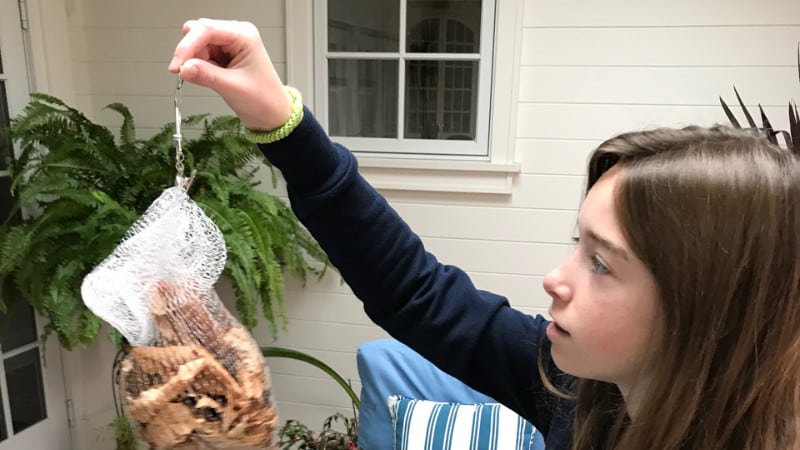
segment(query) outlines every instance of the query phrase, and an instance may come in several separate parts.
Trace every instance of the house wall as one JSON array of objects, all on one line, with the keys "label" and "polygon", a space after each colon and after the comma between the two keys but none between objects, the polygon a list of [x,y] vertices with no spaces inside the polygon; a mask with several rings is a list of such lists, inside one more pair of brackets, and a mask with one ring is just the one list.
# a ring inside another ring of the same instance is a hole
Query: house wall
[{"label": "house wall", "polygon": [[[489,195],[388,191],[383,193],[442,261],[464,267],[479,287],[508,295],[513,305],[531,314],[544,313],[550,302],[541,289],[542,276],[568,254],[583,185],[584,162],[589,151],[602,140],[618,132],[660,125],[709,124],[726,121],[716,97],[735,100],[731,86],[735,84],[748,103],[761,103],[777,127],[786,127],[786,101],[797,97],[796,47],[800,30],[800,2],[793,0],[746,1],[678,0],[670,2],[584,1],[580,4],[526,0],[520,57],[515,159],[522,164],[511,195]],[[119,125],[116,116],[101,107],[117,100],[131,106],[140,133],[148,134],[172,119],[172,98],[175,80],[165,69],[185,19],[200,16],[244,19],[256,22],[281,75],[286,67],[284,0],[169,0],[63,0],[66,22],[62,35],[69,43],[69,73],[73,78],[76,104],[104,124]],[[323,359],[359,387],[354,355],[359,343],[387,335],[370,323],[347,287],[332,273],[326,279],[303,286],[290,280],[287,287],[288,332],[282,334],[276,344],[300,349]],[[113,354],[110,346],[100,341],[94,348],[68,354],[68,370],[79,425],[76,449],[109,448],[108,442],[97,439],[112,411],[107,372]],[[297,418],[316,428],[332,412],[351,410],[346,397],[326,376],[314,369],[291,361],[269,360],[282,417]],[[226,106],[209,91],[189,86],[184,93],[184,113],[228,113]],[[271,344],[268,331],[260,328],[255,331],[261,344]]]}]

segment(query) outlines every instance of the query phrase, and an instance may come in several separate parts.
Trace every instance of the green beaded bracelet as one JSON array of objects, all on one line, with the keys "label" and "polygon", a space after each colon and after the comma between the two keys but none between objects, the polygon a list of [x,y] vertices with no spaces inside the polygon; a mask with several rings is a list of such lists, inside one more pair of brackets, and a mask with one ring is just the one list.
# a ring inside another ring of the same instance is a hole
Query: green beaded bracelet
[{"label": "green beaded bracelet", "polygon": [[303,105],[301,93],[291,86],[284,87],[292,99],[292,110],[291,115],[287,121],[280,127],[269,131],[257,131],[245,128],[244,133],[246,138],[254,143],[265,144],[276,142],[288,136],[296,128],[303,118]]}]

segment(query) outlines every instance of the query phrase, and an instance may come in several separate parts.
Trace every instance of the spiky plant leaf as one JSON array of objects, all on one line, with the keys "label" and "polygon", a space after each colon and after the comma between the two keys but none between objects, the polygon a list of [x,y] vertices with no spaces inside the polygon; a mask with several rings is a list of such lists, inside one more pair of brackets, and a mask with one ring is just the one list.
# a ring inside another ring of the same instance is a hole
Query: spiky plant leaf
[{"label": "spiky plant leaf", "polygon": [[[778,136],[783,136],[787,149],[800,156],[800,116],[798,112],[796,103],[790,99],[789,104],[789,130],[775,130],[760,104],[758,106],[762,122],[761,128],[756,124],[753,118],[735,86],[734,91],[738,102],[745,116],[750,128],[759,132],[763,135],[772,143],[776,145],[780,145]],[[720,95],[719,100],[724,112],[731,124],[735,128],[743,128],[734,114]],[[800,43],[798,43],[797,61],[798,81],[800,81]]]},{"label": "spiky plant leaf", "polygon": [[734,85],[734,91],[738,102],[746,118],[747,122],[751,128],[758,128],[752,116],[741,97],[738,91]]},{"label": "spiky plant leaf", "polygon": [[778,132],[773,129],[773,127],[765,113],[760,103],[758,107],[762,122],[762,128],[764,132],[767,139],[772,143],[776,145],[778,144],[777,136]]},{"label": "spiky plant leaf", "polygon": [[734,114],[729,107],[722,97],[720,95],[719,100],[724,111],[727,117],[731,124],[735,128],[741,128],[741,126]]}]

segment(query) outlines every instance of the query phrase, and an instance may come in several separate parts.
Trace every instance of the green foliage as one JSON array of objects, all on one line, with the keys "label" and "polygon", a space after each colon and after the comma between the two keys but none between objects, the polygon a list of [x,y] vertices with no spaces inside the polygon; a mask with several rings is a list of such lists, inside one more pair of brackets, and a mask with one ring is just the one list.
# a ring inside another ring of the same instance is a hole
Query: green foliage
[{"label": "green foliage", "polygon": [[[327,418],[323,423],[322,429],[317,436],[304,424],[296,420],[290,419],[279,430],[279,449],[284,450],[357,450],[359,424],[356,412],[360,405],[360,399],[351,386],[341,375],[328,365],[314,356],[303,352],[281,347],[261,347],[262,354],[267,358],[288,358],[309,364],[321,370],[331,377],[350,398],[353,409],[353,416],[349,418],[341,413],[337,413]],[[334,430],[334,423],[341,421],[345,431]]]},{"label": "green foliage", "polygon": [[260,348],[263,355],[267,358],[285,358],[292,359],[309,364],[323,371],[335,381],[349,397],[355,410],[360,407],[360,399],[351,386],[339,373],[322,361],[309,354],[296,350],[280,347],[270,346]]},{"label": "green foliage", "polygon": [[[765,136],[775,145],[780,145],[778,137],[782,137],[786,147],[794,153],[800,156],[800,114],[796,102],[790,100],[788,104],[789,126],[789,130],[775,130],[765,113],[761,105],[758,105],[759,114],[761,119],[762,125],[758,126],[751,113],[746,106],[739,93],[734,86],[735,95],[747,122],[748,128],[757,130]],[[720,96],[719,100],[724,111],[732,126],[736,128],[744,128],[724,100]],[[798,69],[798,81],[800,81],[800,45],[798,45],[797,67]]]},{"label": "green foliage", "polygon": [[294,448],[302,450],[312,449],[315,443],[315,439],[313,431],[304,424],[296,420],[289,419],[279,431],[279,446],[281,450],[288,450]]},{"label": "green foliage", "polygon": [[131,422],[126,416],[119,416],[111,422],[110,426],[114,434],[115,442],[115,450],[139,450],[141,446],[138,441]]},{"label": "green foliage", "polygon": [[[304,424],[295,420],[288,420],[284,426],[279,430],[279,449],[284,450],[357,450],[358,422],[356,418],[348,418],[340,413],[336,413],[325,420],[318,436]],[[345,430],[339,432],[333,428],[333,423],[341,420]]]},{"label": "green foliage", "polygon": [[[87,119],[82,113],[51,96],[35,94],[21,115],[13,120],[8,132],[21,151],[10,169],[17,204],[8,221],[0,226],[0,312],[16,301],[29,301],[39,314],[47,318],[46,333],[56,333],[62,345],[69,349],[91,342],[98,333],[100,321],[82,304],[79,287],[84,276],[113,250],[127,230],[161,192],[175,183],[173,126],[171,122],[149,139],[137,139],[133,117],[125,105],[114,103],[107,107],[123,116],[118,140],[110,130]],[[224,273],[234,282],[237,309],[244,326],[254,328],[260,315],[265,318],[274,335],[286,325],[283,301],[285,271],[304,280],[309,273],[320,276],[329,265],[325,255],[283,201],[261,190],[254,177],[260,161],[265,161],[258,148],[244,137],[238,119],[228,116],[221,117],[193,116],[183,120],[184,127],[197,127],[199,136],[183,141],[187,171],[197,171],[189,194],[222,230],[229,253]]]}]

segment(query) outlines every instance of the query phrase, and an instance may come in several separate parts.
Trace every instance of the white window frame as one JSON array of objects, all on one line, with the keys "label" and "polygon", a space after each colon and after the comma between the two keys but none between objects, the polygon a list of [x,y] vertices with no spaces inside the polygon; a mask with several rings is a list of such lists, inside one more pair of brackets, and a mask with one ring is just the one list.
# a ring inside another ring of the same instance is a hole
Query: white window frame
[{"label": "white window frame", "polygon": [[[479,53],[414,53],[406,51],[407,18],[407,0],[400,0],[399,52],[328,52],[327,13],[327,1],[323,0],[314,4],[315,56],[315,92],[319,92],[316,105],[316,114],[324,128],[329,129],[328,114],[329,83],[328,78],[328,59],[347,60],[369,60],[398,61],[398,67],[397,138],[380,138],[333,136],[331,137],[353,151],[378,155],[386,154],[433,155],[446,155],[472,157],[488,157],[489,112],[491,108],[490,98],[492,79],[492,59],[494,36],[495,0],[482,0],[481,5],[481,25],[479,35]],[[408,60],[421,61],[461,61],[478,62],[478,91],[476,109],[475,139],[470,141],[462,140],[412,139],[403,137],[405,128],[406,69],[406,64]]]},{"label": "white window frame", "polygon": [[[395,153],[356,152],[362,173],[377,189],[471,193],[510,194],[513,188],[514,175],[519,173],[520,165],[514,161],[514,149],[516,142],[516,122],[520,65],[520,51],[523,27],[523,0],[496,0],[491,69],[491,84],[488,93],[492,108],[482,108],[489,111],[486,137],[488,153],[480,156],[426,155]],[[286,2],[287,74],[286,82],[303,92],[305,103],[318,115],[326,109],[321,101],[328,96],[319,91],[317,78],[327,83],[327,73],[324,78],[315,72],[314,39],[328,28],[314,29],[314,8],[322,4],[325,0],[292,0]],[[482,37],[481,46],[488,41]],[[337,137],[338,142],[349,145]]]}]

